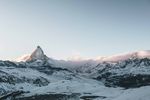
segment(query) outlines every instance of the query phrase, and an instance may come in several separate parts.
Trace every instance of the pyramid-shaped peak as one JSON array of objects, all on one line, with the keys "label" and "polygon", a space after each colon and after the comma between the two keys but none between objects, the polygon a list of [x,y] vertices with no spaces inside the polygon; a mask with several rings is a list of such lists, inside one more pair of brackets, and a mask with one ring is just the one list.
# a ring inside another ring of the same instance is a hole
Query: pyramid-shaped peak
[{"label": "pyramid-shaped peak", "polygon": [[31,59],[44,59],[45,57],[45,55],[41,47],[39,46],[37,46],[37,47],[33,52],[31,55]]},{"label": "pyramid-shaped peak", "polygon": [[44,53],[41,47],[40,46],[36,46],[38,47],[30,54],[26,55],[24,55],[16,59],[17,63],[18,62],[24,61],[22,62],[30,61],[39,60],[44,61],[48,59],[49,59]]},{"label": "pyramid-shaped peak", "polygon": [[36,54],[35,53],[38,55],[40,54],[44,54],[44,53],[41,47],[39,46],[37,46],[37,47],[32,54]]}]

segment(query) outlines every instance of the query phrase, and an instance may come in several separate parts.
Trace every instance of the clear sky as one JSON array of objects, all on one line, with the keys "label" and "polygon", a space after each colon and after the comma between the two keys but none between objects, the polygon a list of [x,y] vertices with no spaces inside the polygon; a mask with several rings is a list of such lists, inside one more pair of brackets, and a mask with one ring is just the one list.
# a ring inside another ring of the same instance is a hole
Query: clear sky
[{"label": "clear sky", "polygon": [[37,45],[40,45],[48,56],[59,59],[65,59],[71,56],[78,55],[85,57],[92,57],[109,55],[126,52],[141,50],[146,50],[150,49],[150,0],[0,0],[0,59],[10,59],[15,58],[24,54],[30,53],[35,49]]}]

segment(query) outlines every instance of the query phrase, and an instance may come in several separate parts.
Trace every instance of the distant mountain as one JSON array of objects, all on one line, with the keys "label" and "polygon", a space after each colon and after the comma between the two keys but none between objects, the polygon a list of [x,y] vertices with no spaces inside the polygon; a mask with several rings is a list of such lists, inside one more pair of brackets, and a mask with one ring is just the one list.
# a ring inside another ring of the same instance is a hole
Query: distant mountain
[{"label": "distant mountain", "polygon": [[33,51],[34,52],[30,54],[25,56],[22,56],[16,59],[16,61],[20,62],[23,61],[24,62],[34,60],[44,60],[48,58],[44,53],[40,46],[36,46],[38,47]]},{"label": "distant mountain", "polygon": [[[140,58],[138,59],[143,58],[150,58],[150,50],[142,50],[144,51],[140,51],[128,53],[119,54],[110,56],[97,57],[92,59],[88,58],[90,59],[87,59],[83,60],[85,59],[79,60],[71,60],[67,61],[63,60],[59,60],[59,61],[63,62],[61,61],[69,62],[73,62],[78,63],[76,62],[80,63],[88,61],[103,62],[115,62],[113,63],[126,60],[132,58]],[[46,56],[40,46],[36,46],[38,47],[33,51],[33,53],[26,55],[24,55],[16,59],[17,63],[18,62],[24,61],[23,62],[34,60],[39,60],[37,59],[42,60],[44,60],[45,58],[45,60],[49,58]],[[58,60],[53,59],[54,60],[56,61]],[[52,58],[50,58],[49,59],[51,59],[52,60]]]},{"label": "distant mountain", "polygon": [[144,51],[140,51],[129,53],[119,54],[111,56],[106,57],[102,57],[101,59],[101,57],[96,59],[98,60],[108,62],[116,62],[126,60],[132,58],[150,58],[150,50],[142,50]]}]

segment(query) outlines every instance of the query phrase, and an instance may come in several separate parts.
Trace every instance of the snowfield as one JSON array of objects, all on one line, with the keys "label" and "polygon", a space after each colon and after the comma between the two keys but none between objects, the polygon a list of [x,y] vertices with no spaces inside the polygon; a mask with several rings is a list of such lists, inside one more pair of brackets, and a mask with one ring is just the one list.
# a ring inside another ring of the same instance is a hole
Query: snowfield
[{"label": "snowfield", "polygon": [[120,95],[114,99],[111,100],[149,100],[150,98],[150,86],[147,86],[143,87],[134,89],[130,89],[126,90]]}]

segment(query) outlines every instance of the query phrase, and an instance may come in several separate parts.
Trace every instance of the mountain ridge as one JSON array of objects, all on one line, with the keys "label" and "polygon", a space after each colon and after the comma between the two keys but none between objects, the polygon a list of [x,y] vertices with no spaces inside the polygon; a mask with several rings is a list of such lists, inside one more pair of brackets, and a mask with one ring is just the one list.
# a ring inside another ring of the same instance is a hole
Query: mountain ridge
[{"label": "mountain ridge", "polygon": [[[116,62],[126,60],[132,58],[150,58],[150,50],[143,50],[139,51],[126,53],[123,53],[110,56],[105,56],[93,58],[85,58],[84,60],[84,57],[81,61],[81,59],[77,59],[73,60],[74,59],[68,60],[62,60],[60,61],[65,61],[78,62],[86,61],[91,60],[101,62]],[[25,55],[22,56],[17,58],[15,61],[19,62],[23,61],[24,62],[29,61],[35,59],[33,60],[38,59],[40,60],[45,59],[49,59],[47,58],[52,59],[54,58],[50,58],[45,55],[44,52],[40,46],[37,46],[37,47],[31,54]],[[54,60],[56,60],[55,58]],[[59,61],[61,60],[57,60]]]}]

